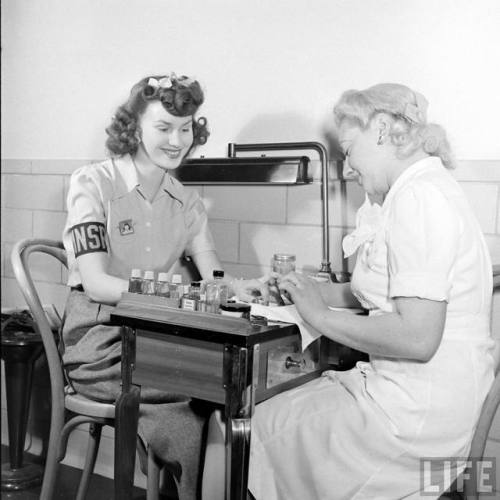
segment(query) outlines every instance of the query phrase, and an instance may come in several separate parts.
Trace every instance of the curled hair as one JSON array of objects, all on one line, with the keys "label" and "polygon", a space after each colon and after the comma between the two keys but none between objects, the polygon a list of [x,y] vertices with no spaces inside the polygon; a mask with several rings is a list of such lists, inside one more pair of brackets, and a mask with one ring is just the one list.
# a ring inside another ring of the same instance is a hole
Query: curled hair
[{"label": "curled hair", "polygon": [[149,103],[156,101],[160,101],[166,111],[175,116],[193,116],[193,144],[190,151],[198,145],[206,143],[209,135],[206,117],[194,118],[195,114],[204,101],[204,94],[198,81],[190,79],[186,76],[177,76],[173,73],[169,76],[157,76],[145,77],[132,87],[128,100],[118,108],[109,126],[105,129],[107,134],[106,147],[109,152],[116,155],[135,154],[140,143],[140,133],[139,120]]},{"label": "curled hair", "polygon": [[[448,168],[454,168],[455,164],[445,130],[439,125],[427,122],[427,100],[420,94],[403,85],[388,83],[376,85],[364,90],[349,90],[343,93],[340,99],[334,108],[335,121],[337,126],[346,120],[363,129],[367,128],[374,117],[379,113],[386,113],[392,117],[391,129],[389,135],[393,144],[397,146],[397,157],[406,158],[420,149],[432,156],[440,157],[444,166]],[[407,137],[406,141],[401,141],[401,137]]]}]

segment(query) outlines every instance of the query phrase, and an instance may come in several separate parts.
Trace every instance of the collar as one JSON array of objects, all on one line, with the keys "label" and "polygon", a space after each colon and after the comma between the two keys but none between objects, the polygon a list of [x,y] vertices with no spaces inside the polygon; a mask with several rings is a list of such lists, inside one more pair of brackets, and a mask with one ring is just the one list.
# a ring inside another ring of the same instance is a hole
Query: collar
[{"label": "collar", "polygon": [[445,169],[439,157],[429,156],[410,165],[407,169],[403,171],[393,184],[386,196],[383,203],[384,208],[388,206],[394,197],[405,185],[409,183],[423,172],[438,169]]},{"label": "collar", "polygon": [[342,242],[342,246],[344,251],[344,257],[348,257],[354,253],[360,246],[366,242],[373,241],[383,226],[385,215],[393,196],[416,177],[425,171],[444,168],[439,157],[429,157],[418,161],[411,165],[399,176],[391,187],[381,207],[377,202],[372,202],[366,194],[365,201],[357,213],[355,230],[345,236]]},{"label": "collar", "polygon": [[112,160],[114,167],[119,175],[123,179],[123,183],[120,187],[123,189],[117,190],[117,194],[124,195],[130,192],[139,186],[137,171],[130,155],[126,154],[119,157],[113,157]]},{"label": "collar", "polygon": [[[127,194],[136,189],[140,190],[140,184],[136,167],[132,158],[129,154],[118,157],[112,158],[113,165],[123,180],[123,184],[121,185],[121,189],[117,189],[117,194],[120,196]],[[184,198],[185,198],[183,185],[166,172],[161,183],[160,189],[184,205]]]},{"label": "collar", "polygon": [[174,179],[171,175],[166,172],[163,179],[162,184],[160,188],[161,189],[173,198],[179,201],[183,206],[185,198],[184,186],[176,179]]}]

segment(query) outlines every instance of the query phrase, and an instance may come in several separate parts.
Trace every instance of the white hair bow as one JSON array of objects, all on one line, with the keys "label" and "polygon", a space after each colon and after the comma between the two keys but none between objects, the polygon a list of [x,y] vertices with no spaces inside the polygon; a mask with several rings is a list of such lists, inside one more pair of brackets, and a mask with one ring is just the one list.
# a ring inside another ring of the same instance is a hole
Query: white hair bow
[{"label": "white hair bow", "polygon": [[169,76],[166,76],[160,79],[153,78],[149,78],[147,84],[154,88],[163,88],[167,89],[173,86],[174,82],[180,87],[189,87],[195,81],[189,77],[183,76],[178,77],[174,72],[171,72]]},{"label": "white hair bow", "polygon": [[416,124],[424,124],[427,118],[427,114],[428,102],[424,96],[418,92],[414,92],[415,98],[415,104],[411,103],[407,103],[405,107],[404,116],[410,121]]},{"label": "white hair bow", "polygon": [[147,84],[152,87],[157,88],[171,88],[173,84],[173,80],[175,77],[175,73],[174,75],[173,73],[169,76],[164,77],[159,80],[155,78],[149,78]]}]

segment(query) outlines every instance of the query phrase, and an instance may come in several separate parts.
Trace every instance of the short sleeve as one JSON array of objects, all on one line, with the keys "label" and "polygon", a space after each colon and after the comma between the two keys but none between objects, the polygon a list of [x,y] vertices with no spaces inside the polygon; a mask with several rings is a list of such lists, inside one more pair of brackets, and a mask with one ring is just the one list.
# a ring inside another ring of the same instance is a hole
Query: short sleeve
[{"label": "short sleeve", "polygon": [[68,214],[63,236],[64,245],[68,253],[77,256],[86,253],[107,251],[106,220],[102,191],[103,180],[92,166],[86,166],[75,171],[71,177],[67,200],[67,206]]},{"label": "short sleeve", "polygon": [[185,251],[186,255],[194,255],[198,253],[215,250],[215,246],[211,232],[208,225],[208,219],[205,207],[199,196],[198,192],[194,190],[190,190],[189,194],[186,201],[186,221],[189,237]]},{"label": "short sleeve", "polygon": [[449,301],[453,269],[459,244],[460,230],[459,218],[452,204],[440,190],[430,182],[419,182],[407,187],[398,193],[394,198],[389,216],[386,236],[388,251],[389,283],[389,297],[416,297],[439,301]]}]

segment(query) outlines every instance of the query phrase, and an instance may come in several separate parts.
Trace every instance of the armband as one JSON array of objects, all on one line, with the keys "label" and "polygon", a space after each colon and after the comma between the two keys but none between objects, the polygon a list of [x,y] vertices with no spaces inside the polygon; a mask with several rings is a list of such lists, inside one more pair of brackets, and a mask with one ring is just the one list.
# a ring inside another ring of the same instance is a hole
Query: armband
[{"label": "armband", "polygon": [[108,247],[106,241],[106,229],[104,224],[99,222],[85,222],[74,226],[70,229],[72,237],[75,257],[94,252],[108,252]]}]

